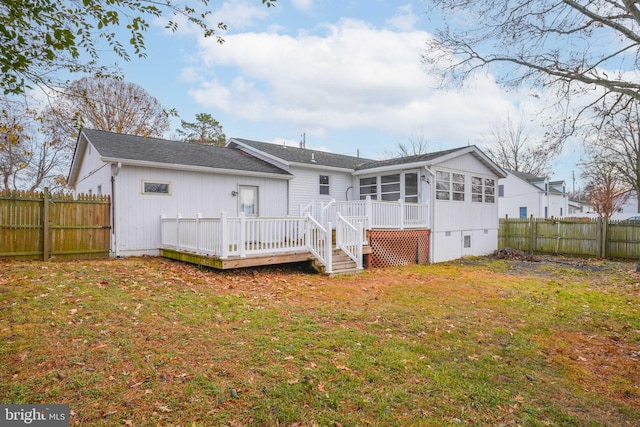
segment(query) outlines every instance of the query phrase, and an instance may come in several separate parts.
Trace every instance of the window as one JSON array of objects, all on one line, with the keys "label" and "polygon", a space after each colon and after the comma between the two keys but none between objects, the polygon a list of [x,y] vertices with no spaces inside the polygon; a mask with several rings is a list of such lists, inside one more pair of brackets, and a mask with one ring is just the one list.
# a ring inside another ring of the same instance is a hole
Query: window
[{"label": "window", "polygon": [[482,186],[483,181],[482,178],[473,176],[475,177],[472,177],[472,186],[471,190],[472,194],[472,201],[475,202],[482,202],[483,200],[483,184]]},{"label": "window", "polygon": [[377,199],[377,177],[370,177],[368,178],[360,178],[360,199],[365,199],[369,195],[373,201]]},{"label": "window", "polygon": [[153,194],[170,195],[170,184],[168,183],[157,182],[143,181],[143,194]]},{"label": "window", "polygon": [[500,197],[504,197],[504,185],[499,185],[498,188],[498,196]]},{"label": "window", "polygon": [[381,200],[390,201],[398,201],[400,198],[400,174],[394,174],[392,175],[381,176]]},{"label": "window", "polygon": [[405,173],[405,202],[412,203],[418,203],[418,173]]},{"label": "window", "polygon": [[466,235],[464,236],[463,237],[463,247],[466,248],[471,248],[471,237],[470,235]]},{"label": "window", "polygon": [[257,216],[259,211],[258,210],[258,187],[254,186],[239,186],[239,212],[241,212],[248,216]]},{"label": "window", "polygon": [[484,189],[485,203],[495,203],[495,179],[488,178],[484,178]]},{"label": "window", "polygon": [[329,177],[328,175],[320,175],[319,178],[319,194],[322,195],[328,195],[330,194]]},{"label": "window", "polygon": [[102,187],[103,186],[99,185],[97,187],[97,194],[100,195],[102,194]]},{"label": "window", "polygon": [[519,217],[522,219],[526,219],[527,217],[527,207],[520,207],[519,210]]},{"label": "window", "polygon": [[464,201],[465,183],[465,176],[462,174],[453,173],[441,171],[436,171],[436,200],[445,200]]},{"label": "window", "polygon": [[495,180],[490,178],[475,177],[475,175],[472,179],[472,201],[482,203],[482,202],[489,203],[495,203]]}]

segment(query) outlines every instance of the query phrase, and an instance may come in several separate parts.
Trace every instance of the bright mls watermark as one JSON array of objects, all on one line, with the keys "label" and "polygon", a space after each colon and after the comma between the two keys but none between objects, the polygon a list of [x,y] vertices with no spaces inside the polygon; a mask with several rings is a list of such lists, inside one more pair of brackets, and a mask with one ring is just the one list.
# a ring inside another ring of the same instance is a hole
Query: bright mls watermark
[{"label": "bright mls watermark", "polygon": [[27,425],[31,426],[52,427],[69,427],[69,422],[70,410],[69,405],[56,404],[50,405],[29,405],[7,404],[2,404],[0,407],[0,426],[23,426]]}]

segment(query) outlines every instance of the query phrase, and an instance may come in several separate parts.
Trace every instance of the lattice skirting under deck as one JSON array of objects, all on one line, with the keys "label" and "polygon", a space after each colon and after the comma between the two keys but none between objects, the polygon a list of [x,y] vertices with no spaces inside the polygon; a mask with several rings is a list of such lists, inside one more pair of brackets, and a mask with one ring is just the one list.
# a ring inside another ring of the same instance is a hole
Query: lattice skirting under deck
[{"label": "lattice skirting under deck", "polygon": [[368,267],[375,267],[395,266],[413,264],[425,264],[429,262],[429,242],[430,230],[426,229],[418,230],[371,230],[368,235],[369,243],[372,251],[369,257]]}]

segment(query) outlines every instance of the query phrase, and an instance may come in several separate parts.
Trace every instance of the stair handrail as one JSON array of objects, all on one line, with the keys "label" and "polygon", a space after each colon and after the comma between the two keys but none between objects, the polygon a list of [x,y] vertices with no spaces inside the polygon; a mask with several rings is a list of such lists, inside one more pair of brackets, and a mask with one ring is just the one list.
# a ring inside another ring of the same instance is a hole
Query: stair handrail
[{"label": "stair handrail", "polygon": [[324,267],[326,273],[332,273],[332,227],[330,221],[325,229],[308,211],[307,216],[307,225],[305,235],[306,245],[309,250]]},{"label": "stair handrail", "polygon": [[342,216],[340,212],[336,212],[336,248],[340,249],[354,261],[357,269],[362,269],[363,267],[363,223],[359,222],[354,225]]},{"label": "stair handrail", "polygon": [[[321,208],[320,217],[320,222],[325,225],[333,221],[333,218],[327,218],[327,211],[331,212],[330,210],[332,206],[336,203],[336,199],[331,199],[326,205],[323,203]],[[329,229],[331,229],[330,226]]]}]

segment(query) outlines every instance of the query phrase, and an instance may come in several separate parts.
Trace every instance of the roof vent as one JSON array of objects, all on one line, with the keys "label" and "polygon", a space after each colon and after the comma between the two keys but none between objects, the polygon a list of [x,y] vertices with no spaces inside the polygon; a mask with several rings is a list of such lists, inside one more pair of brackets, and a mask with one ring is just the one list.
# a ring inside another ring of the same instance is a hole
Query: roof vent
[{"label": "roof vent", "polygon": [[311,153],[311,162],[315,163],[316,162],[315,157],[315,153]]}]

